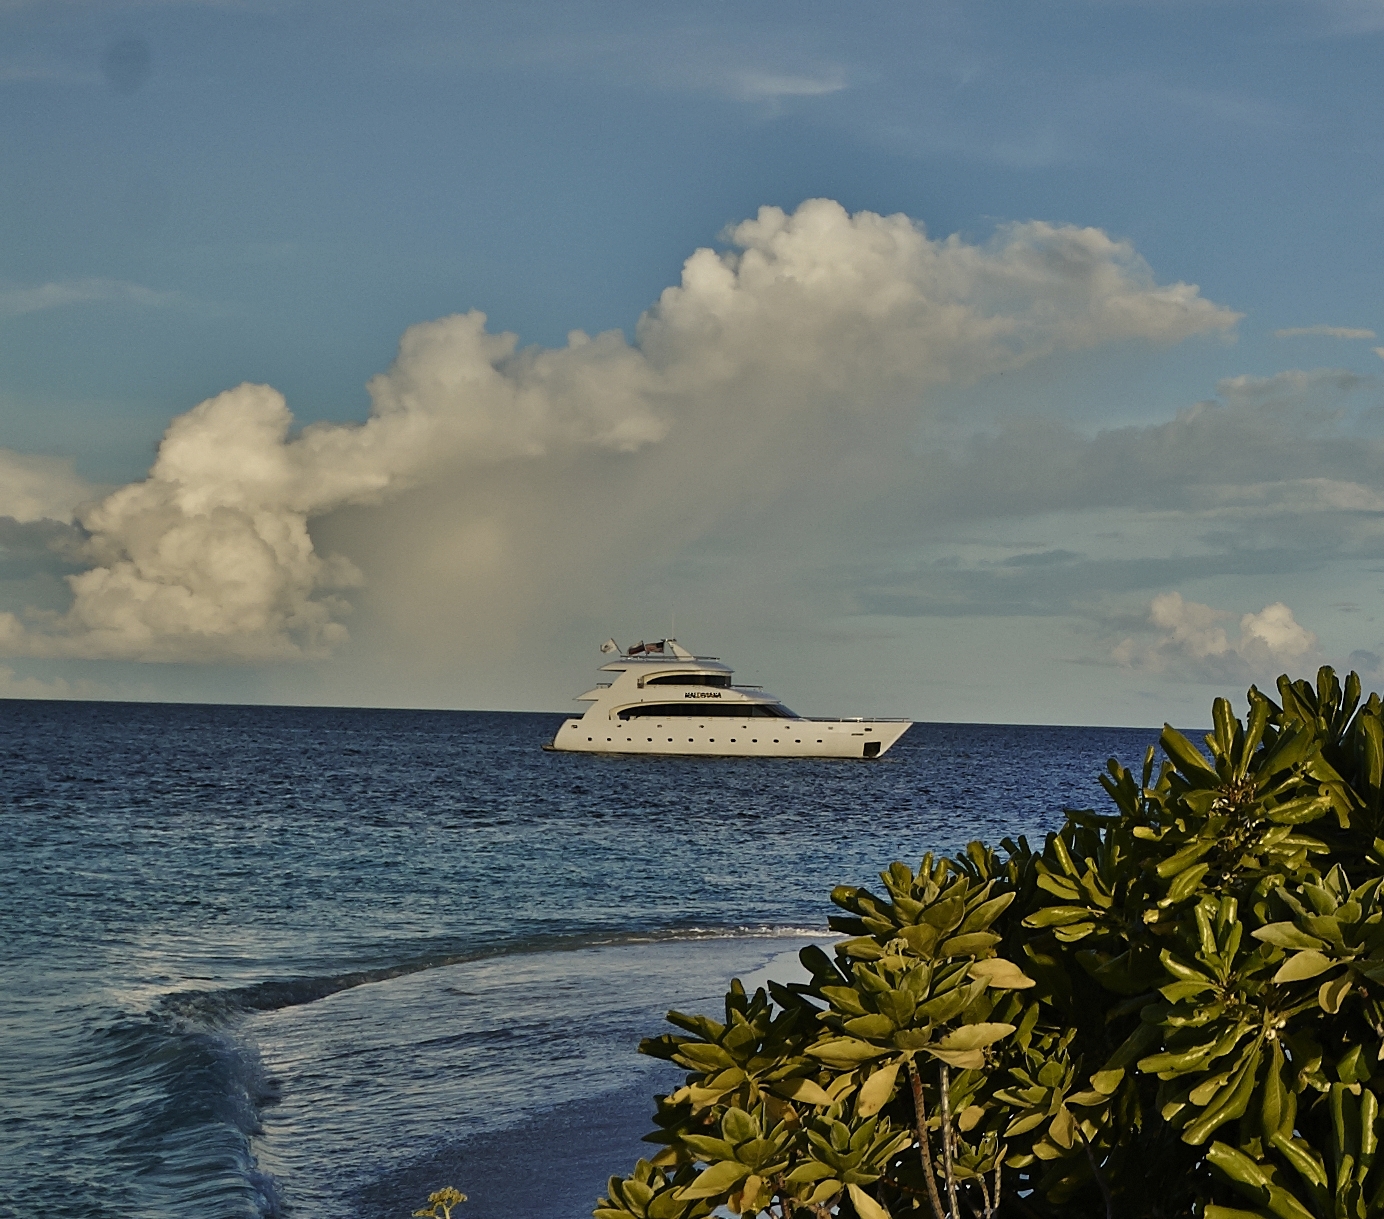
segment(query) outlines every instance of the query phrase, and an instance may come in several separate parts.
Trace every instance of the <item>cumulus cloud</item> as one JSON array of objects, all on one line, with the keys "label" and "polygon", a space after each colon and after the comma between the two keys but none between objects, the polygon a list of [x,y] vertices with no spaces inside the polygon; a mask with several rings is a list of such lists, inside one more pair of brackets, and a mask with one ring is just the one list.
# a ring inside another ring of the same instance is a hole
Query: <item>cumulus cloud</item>
[{"label": "cumulus cloud", "polygon": [[1245,613],[1238,620],[1238,637],[1233,637],[1225,624],[1235,621],[1233,614],[1185,598],[1173,590],[1154,597],[1149,607],[1146,632],[1122,639],[1113,649],[1113,659],[1122,666],[1157,672],[1171,672],[1204,680],[1238,680],[1265,676],[1301,662],[1317,650],[1317,636],[1298,623],[1288,605],[1276,601],[1256,613]]},{"label": "cumulus cloud", "polygon": [[[728,231],[726,251],[698,250],[638,324],[632,344],[618,331],[591,337],[575,331],[564,348],[521,348],[512,334],[491,334],[477,311],[415,326],[404,334],[394,366],[370,381],[371,415],[362,425],[314,424],[295,434],[287,403],[270,386],[242,385],[205,402],[171,423],[148,477],[80,510],[88,568],[69,577],[73,603],[64,613],[0,614],[0,647],[13,654],[159,660],[264,660],[324,654],[346,639],[344,591],[361,583],[352,548],[389,521],[398,531],[373,547],[432,563],[441,546],[451,567],[474,576],[513,563],[518,532],[523,555],[536,559],[534,537],[562,539],[584,556],[642,534],[680,545],[784,497],[869,485],[869,465],[897,449],[930,387],[1016,369],[1049,355],[1133,338],[1162,343],[1231,329],[1239,315],[1205,300],[1192,284],[1160,284],[1132,248],[1098,230],[1033,222],[1005,226],[986,244],[933,238],[907,217],[848,212],[829,200],[814,200],[790,214],[771,207]],[[341,546],[319,551],[308,522]],[[598,491],[578,526],[574,504]]]},{"label": "cumulus cloud", "polygon": [[1308,337],[1328,337],[1352,340],[1373,340],[1376,336],[1375,332],[1369,329],[1345,327],[1320,324],[1310,326],[1278,329],[1274,331],[1274,337],[1279,338]]}]

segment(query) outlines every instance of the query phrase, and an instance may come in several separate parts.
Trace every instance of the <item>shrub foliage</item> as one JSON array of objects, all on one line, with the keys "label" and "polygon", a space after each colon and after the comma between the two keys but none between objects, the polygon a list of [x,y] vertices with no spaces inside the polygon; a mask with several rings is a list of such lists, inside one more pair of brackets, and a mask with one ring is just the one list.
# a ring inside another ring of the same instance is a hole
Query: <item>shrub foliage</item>
[{"label": "shrub foliage", "polygon": [[595,1219],[696,1219],[711,1214],[969,1219],[1124,1219],[1192,1215],[1209,1219],[1373,1219],[1384,1216],[1384,1167],[1376,1164],[1384,1073],[1384,827],[1381,823],[1384,733],[1378,694],[1361,703],[1361,681],[1322,669],[1315,684],[1279,678],[1277,702],[1251,687],[1245,722],[1218,698],[1205,754],[1169,726],[1136,775],[1112,759],[1101,782],[1114,808],[1071,811],[1039,851],[1022,838],[882,872],[882,892],[842,885],[832,893],[844,939],[831,955],[813,946],[800,954],[812,980],[748,993],[734,981],[721,1020],[670,1012],[676,1032],[643,1042],[640,1050],[686,1069],[685,1085],[656,1101],[655,1153],[609,1185]]}]

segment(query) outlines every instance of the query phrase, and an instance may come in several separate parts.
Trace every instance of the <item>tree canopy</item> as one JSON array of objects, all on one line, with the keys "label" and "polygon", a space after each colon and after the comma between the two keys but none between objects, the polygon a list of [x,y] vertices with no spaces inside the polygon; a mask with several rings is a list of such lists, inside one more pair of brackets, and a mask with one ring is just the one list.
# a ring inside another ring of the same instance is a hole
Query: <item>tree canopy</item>
[{"label": "tree canopy", "polygon": [[639,1047],[686,1070],[684,1085],[656,1101],[654,1152],[626,1177],[612,1177],[595,1219],[698,1219],[709,1214],[1007,1219],[1384,1219],[1384,1170],[1376,1171],[1384,1054],[1384,867],[1384,727],[1379,696],[1323,667],[1314,683],[1279,678],[1276,701],[1252,686],[1244,721],[1218,698],[1204,752],[1168,725],[1137,773],[1110,759],[1104,809],[1070,810],[1039,850],[1021,837],[882,871],[880,891],[842,884],[831,893],[841,943],[801,952],[811,980],[748,992],[733,981],[722,1019],[669,1012],[675,1030]]}]

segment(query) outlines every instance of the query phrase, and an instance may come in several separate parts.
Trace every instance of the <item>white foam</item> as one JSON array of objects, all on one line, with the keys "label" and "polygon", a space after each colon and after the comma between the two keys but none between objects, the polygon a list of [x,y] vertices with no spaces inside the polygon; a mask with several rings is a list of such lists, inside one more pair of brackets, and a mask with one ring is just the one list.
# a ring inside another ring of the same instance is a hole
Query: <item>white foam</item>
[{"label": "white foam", "polygon": [[517,1126],[539,1111],[637,1083],[658,1065],[636,1052],[639,1038],[670,1031],[663,1014],[672,1007],[721,1017],[729,979],[738,975],[751,990],[769,980],[796,981],[805,976],[795,952],[820,934],[793,937],[777,930],[765,935],[710,936],[592,948],[577,952],[544,952],[466,962],[341,991],[315,1003],[247,1016],[242,1029],[258,1043],[265,1070],[279,1082],[283,1099],[263,1114],[263,1132],[254,1142],[260,1166],[273,1172],[294,1214],[335,1214],[329,1201],[343,1190],[419,1155],[429,1144]]}]

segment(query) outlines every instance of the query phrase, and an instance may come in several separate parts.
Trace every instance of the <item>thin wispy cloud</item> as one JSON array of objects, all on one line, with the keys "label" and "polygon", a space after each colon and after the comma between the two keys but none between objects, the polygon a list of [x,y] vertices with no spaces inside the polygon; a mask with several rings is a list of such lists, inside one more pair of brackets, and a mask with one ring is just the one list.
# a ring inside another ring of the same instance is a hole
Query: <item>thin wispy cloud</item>
[{"label": "thin wispy cloud", "polygon": [[1274,331],[1274,337],[1280,339],[1302,337],[1325,337],[1350,340],[1371,340],[1377,337],[1372,329],[1346,327],[1323,324],[1301,327],[1282,328]]},{"label": "thin wispy cloud", "polygon": [[840,92],[848,86],[844,74],[836,71],[825,75],[798,75],[767,72],[751,69],[732,74],[730,91],[749,100],[775,100],[792,97],[818,97]]},{"label": "thin wispy cloud", "polygon": [[81,278],[27,286],[0,286],[0,318],[21,316],[53,309],[96,303],[128,304],[141,307],[160,307],[172,304],[181,299],[181,294],[174,291],[161,291],[133,282],[100,278]]}]

